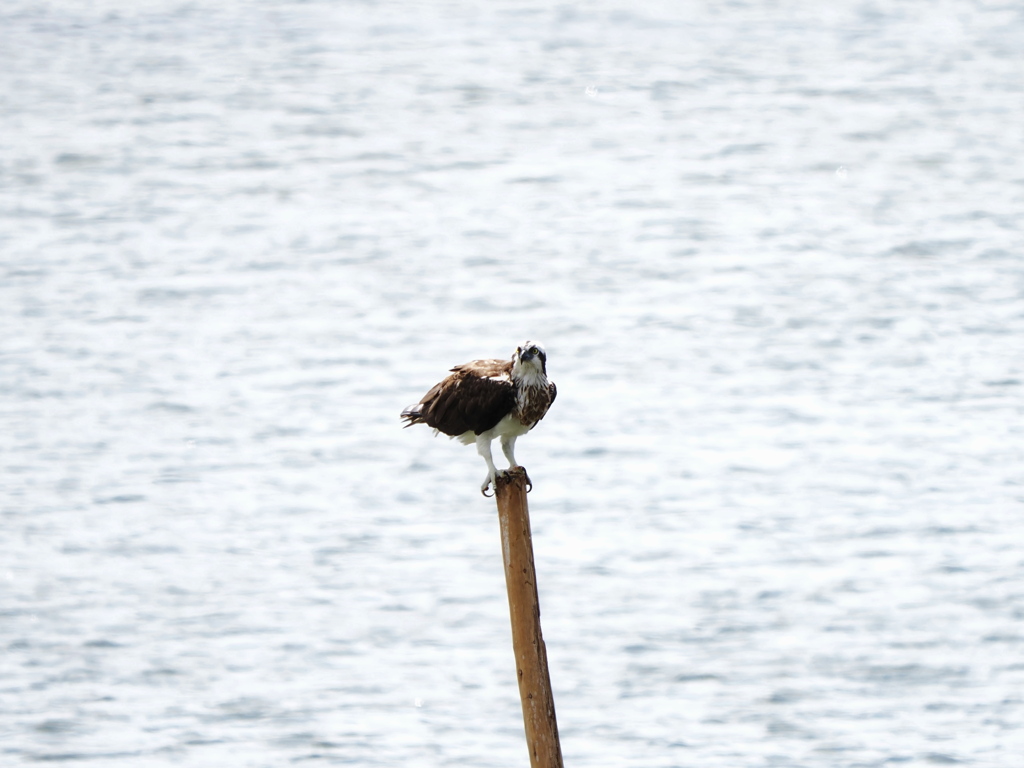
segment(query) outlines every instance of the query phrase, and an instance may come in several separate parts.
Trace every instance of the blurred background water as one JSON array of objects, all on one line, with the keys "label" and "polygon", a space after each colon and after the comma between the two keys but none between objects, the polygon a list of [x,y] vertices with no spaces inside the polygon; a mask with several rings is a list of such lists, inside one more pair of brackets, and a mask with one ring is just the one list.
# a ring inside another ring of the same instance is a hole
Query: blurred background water
[{"label": "blurred background water", "polygon": [[544,627],[567,766],[1018,766],[1024,754],[1024,365],[1024,10],[1010,2],[532,2],[19,2],[0,8],[0,760],[3,764],[504,766],[526,764],[494,507],[477,492],[485,468],[472,449],[400,425],[397,414],[459,361],[507,355],[526,338],[544,340],[560,399],[518,452],[536,484],[531,501]]}]

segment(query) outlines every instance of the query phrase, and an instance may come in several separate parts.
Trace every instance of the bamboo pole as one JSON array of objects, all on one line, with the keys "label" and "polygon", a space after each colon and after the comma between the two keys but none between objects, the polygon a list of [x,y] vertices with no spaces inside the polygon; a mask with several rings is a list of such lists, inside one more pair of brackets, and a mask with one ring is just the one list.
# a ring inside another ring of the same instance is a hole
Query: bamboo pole
[{"label": "bamboo pole", "polygon": [[526,490],[528,480],[525,468],[515,467],[497,478],[495,493],[501,532],[503,557],[510,610],[513,645],[531,768],[563,768],[559,739],[545,646],[541,632],[540,613]]}]

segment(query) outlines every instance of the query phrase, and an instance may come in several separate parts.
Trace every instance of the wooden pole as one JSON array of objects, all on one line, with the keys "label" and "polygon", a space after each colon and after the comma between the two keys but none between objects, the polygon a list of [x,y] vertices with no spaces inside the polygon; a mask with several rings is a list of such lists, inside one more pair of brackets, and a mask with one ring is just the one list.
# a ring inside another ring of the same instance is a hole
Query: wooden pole
[{"label": "wooden pole", "polygon": [[562,759],[545,646],[541,632],[539,603],[526,492],[527,474],[523,467],[515,467],[497,478],[495,493],[501,532],[503,557],[510,610],[513,645],[531,768],[563,768]]}]

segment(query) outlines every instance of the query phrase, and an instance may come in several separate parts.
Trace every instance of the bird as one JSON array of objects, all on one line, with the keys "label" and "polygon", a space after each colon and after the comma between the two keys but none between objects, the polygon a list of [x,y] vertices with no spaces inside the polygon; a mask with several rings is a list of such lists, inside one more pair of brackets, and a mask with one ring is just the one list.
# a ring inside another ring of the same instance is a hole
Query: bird
[{"label": "bird", "polygon": [[[488,474],[480,488],[484,497],[503,471],[497,470],[492,457],[491,446],[493,440],[499,437],[503,454],[509,462],[509,470],[518,467],[514,454],[514,446],[517,438],[534,428],[545,415],[556,398],[558,388],[547,377],[547,354],[542,344],[529,340],[517,347],[510,360],[492,359],[476,360],[452,367],[448,376],[429,390],[419,402],[404,409],[401,413],[405,428],[422,423],[434,429],[434,434],[443,433],[467,445],[475,444],[479,454],[486,462]],[[527,475],[528,490],[532,486]]]}]

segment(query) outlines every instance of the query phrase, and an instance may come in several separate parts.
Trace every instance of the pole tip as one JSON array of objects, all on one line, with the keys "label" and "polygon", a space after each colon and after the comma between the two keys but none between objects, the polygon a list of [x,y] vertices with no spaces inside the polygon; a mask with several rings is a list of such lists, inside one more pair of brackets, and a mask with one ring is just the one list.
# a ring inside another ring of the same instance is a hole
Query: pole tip
[{"label": "pole tip", "polygon": [[533,487],[525,468],[521,466],[515,466],[497,475],[495,483],[495,487],[496,495],[505,491],[510,487],[515,486],[522,490],[524,487],[527,492]]}]

